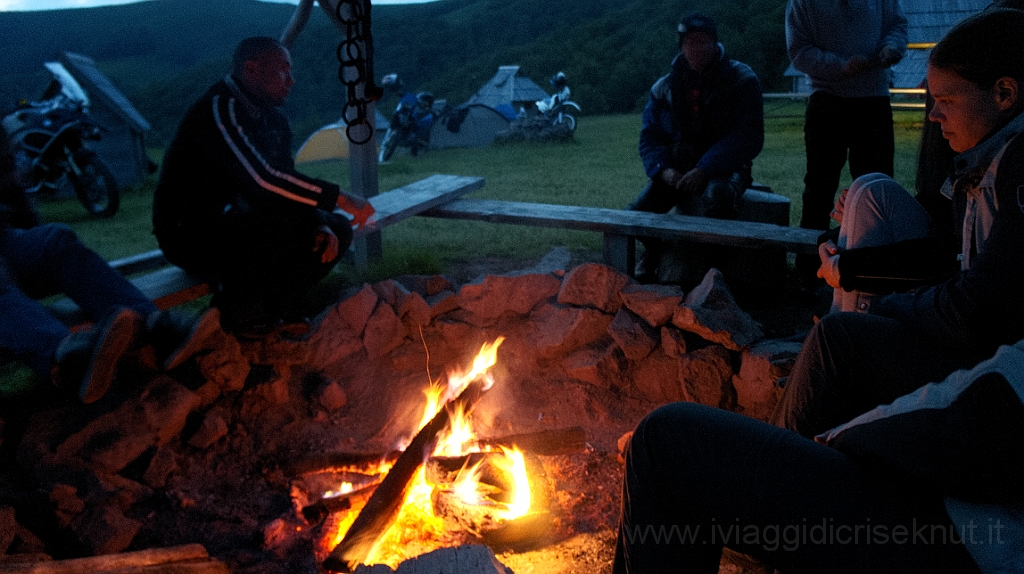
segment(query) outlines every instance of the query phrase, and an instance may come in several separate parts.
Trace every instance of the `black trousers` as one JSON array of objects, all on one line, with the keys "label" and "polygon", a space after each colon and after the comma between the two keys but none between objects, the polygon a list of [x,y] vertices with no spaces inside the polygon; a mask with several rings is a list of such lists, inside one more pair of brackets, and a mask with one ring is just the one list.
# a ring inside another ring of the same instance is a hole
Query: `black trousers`
[{"label": "black trousers", "polygon": [[[810,96],[806,110],[804,131],[806,154],[806,167],[800,224],[802,228],[825,230],[830,227],[830,213],[833,207],[843,168],[848,162],[851,180],[865,174],[876,172],[894,176],[894,127],[889,97],[845,98],[817,90]],[[821,263],[817,255],[802,255],[797,258],[800,270],[813,276]]]},{"label": "black trousers", "polygon": [[613,569],[614,574],[678,572],[715,574],[718,570],[723,546],[754,557],[786,573],[975,573],[979,571],[958,536],[940,497],[920,493],[920,489],[867,471],[840,452],[789,431],[734,413],[691,403],[674,403],[656,409],[639,424],[627,450],[622,510]]},{"label": "black trousers", "polygon": [[[235,309],[251,311],[254,320],[261,319],[260,315],[276,315],[292,301],[302,297],[307,290],[326,276],[346,251],[352,240],[352,231],[347,219],[341,215],[310,208],[276,212],[258,211],[227,214],[216,222],[204,226],[158,237],[161,247],[169,261],[208,282],[219,296],[218,303],[230,301]],[[317,251],[316,236],[322,226],[327,226],[339,239],[339,256],[330,261],[321,263],[322,251]]]}]

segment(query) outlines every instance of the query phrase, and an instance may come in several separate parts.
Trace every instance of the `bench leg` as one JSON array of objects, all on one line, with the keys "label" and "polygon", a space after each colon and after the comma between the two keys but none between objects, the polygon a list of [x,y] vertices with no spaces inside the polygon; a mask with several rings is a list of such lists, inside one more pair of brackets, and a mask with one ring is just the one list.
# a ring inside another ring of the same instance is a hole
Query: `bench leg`
[{"label": "bench leg", "polygon": [[611,233],[604,233],[603,257],[606,264],[631,277],[634,275],[635,265],[635,237]]}]

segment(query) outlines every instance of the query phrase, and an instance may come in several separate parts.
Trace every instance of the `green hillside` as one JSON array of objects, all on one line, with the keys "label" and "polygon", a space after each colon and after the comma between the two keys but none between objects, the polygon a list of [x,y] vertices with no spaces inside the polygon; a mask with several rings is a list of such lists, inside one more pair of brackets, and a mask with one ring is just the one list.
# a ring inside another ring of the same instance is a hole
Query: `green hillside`
[{"label": "green hillside", "polygon": [[[719,19],[720,38],[731,56],[749,63],[761,77],[766,91],[786,89],[782,0],[669,1],[665,0],[567,0],[555,3],[544,0],[440,0],[434,3],[373,6],[375,77],[396,71],[413,90],[429,90],[455,104],[468,98],[503,65],[514,64],[543,87],[554,72],[563,70],[585,114],[629,113],[641,109],[651,82],[664,73],[675,50],[675,23],[683,13],[699,9]],[[295,8],[289,5],[248,0],[150,0],[134,4],[86,9],[0,13],[0,33],[7,56],[0,70],[0,103],[6,110],[21,98],[38,96],[50,78],[41,64],[63,50],[91,56],[155,128],[148,136],[151,146],[165,145],[188,104],[225,72],[232,47],[240,38],[255,34],[279,36]],[[318,7],[292,51],[297,85],[286,108],[299,138],[340,116],[345,91],[337,78],[336,48],[341,34]],[[389,109],[394,103],[385,101],[381,107]]]}]

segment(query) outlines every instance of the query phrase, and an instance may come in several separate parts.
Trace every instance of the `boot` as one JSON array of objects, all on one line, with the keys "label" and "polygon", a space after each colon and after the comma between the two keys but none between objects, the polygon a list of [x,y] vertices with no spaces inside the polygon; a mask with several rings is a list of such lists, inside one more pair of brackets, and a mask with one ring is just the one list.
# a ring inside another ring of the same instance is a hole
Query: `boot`
[{"label": "boot", "polygon": [[60,342],[54,356],[53,381],[60,388],[77,385],[79,398],[86,404],[99,400],[109,389],[115,377],[118,364],[127,351],[135,347],[140,338],[144,322],[142,316],[132,309],[121,307],[112,311],[102,320],[86,331],[71,333]]},{"label": "boot", "polygon": [[151,313],[146,319],[146,328],[149,339],[155,350],[158,363],[162,364],[164,370],[174,369],[199,351],[213,348],[215,343],[213,336],[220,331],[220,310],[211,308],[197,316],[176,310],[164,310]]}]

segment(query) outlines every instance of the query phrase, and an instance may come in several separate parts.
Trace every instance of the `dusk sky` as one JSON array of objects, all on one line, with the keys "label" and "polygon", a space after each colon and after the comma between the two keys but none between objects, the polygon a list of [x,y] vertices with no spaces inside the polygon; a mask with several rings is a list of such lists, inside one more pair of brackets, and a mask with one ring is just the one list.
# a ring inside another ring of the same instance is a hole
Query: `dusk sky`
[{"label": "dusk sky", "polygon": [[[84,8],[100,6],[134,3],[141,0],[0,0],[0,11],[22,11],[49,10],[71,8]],[[435,0],[372,0],[373,5],[429,2]],[[293,4],[298,4],[298,0],[263,0],[267,1],[274,1]]]}]

